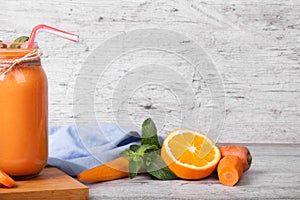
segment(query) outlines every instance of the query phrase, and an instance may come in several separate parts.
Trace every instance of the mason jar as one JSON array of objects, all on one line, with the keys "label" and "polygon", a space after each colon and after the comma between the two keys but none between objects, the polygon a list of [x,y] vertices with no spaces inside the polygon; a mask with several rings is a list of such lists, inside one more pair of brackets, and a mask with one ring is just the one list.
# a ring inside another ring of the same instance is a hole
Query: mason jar
[{"label": "mason jar", "polygon": [[[47,163],[48,154],[48,87],[46,75],[41,65],[41,51],[37,48],[28,49],[24,48],[0,48],[0,169],[16,179],[21,179],[33,177],[40,173]],[[7,46],[11,44],[4,44]]]}]

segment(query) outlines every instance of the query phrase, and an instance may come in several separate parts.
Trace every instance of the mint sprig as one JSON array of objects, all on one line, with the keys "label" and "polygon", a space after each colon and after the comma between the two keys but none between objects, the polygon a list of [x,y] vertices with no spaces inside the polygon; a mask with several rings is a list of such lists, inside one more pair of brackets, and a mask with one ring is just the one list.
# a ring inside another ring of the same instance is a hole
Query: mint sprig
[{"label": "mint sprig", "polygon": [[143,122],[142,127],[142,145],[131,145],[129,149],[121,153],[121,156],[125,158],[129,161],[129,165],[128,169],[130,178],[133,178],[137,176],[140,169],[143,167],[151,177],[161,180],[168,180],[177,179],[176,175],[169,170],[165,163],[162,159],[160,155],[160,151],[161,147],[159,143],[157,133],[157,129],[154,123],[150,117]]},{"label": "mint sprig", "polygon": [[152,150],[156,150],[159,148],[155,145],[146,144],[144,145],[131,145],[130,149],[122,152],[120,155],[128,160],[129,160],[129,177],[132,178],[136,177],[138,172],[140,169],[140,168],[144,166],[144,156],[146,151]]}]

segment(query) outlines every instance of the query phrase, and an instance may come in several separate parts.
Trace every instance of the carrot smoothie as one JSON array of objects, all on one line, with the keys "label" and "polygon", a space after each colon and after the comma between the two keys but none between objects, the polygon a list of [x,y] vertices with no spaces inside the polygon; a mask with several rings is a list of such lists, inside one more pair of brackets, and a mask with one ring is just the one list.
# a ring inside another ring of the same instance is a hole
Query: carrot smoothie
[{"label": "carrot smoothie", "polygon": [[21,48],[15,49],[0,49],[0,149],[0,169],[4,171],[11,176],[15,178],[27,178],[35,176],[45,167],[48,156],[48,143],[47,139],[48,123],[48,92],[47,79],[44,71],[41,66],[40,55],[40,51],[34,48],[30,49]]}]

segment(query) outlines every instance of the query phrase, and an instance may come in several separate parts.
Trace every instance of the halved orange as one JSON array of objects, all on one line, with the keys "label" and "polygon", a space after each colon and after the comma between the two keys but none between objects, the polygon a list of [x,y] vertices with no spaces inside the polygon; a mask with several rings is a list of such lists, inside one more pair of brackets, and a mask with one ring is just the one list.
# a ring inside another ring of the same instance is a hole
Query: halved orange
[{"label": "halved orange", "polygon": [[161,151],[161,156],[167,165],[170,170],[179,177],[185,179],[199,179],[204,178],[208,176],[213,172],[219,161],[221,156],[220,152],[218,148],[212,140],[204,134],[193,130],[187,129],[179,129],[171,132],[167,135],[164,141]]}]

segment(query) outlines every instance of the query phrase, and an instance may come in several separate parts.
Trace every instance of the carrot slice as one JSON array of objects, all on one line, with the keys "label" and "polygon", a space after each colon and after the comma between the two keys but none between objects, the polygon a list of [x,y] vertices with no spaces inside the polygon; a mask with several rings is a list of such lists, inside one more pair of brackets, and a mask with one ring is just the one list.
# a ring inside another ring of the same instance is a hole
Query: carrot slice
[{"label": "carrot slice", "polygon": [[0,184],[2,184],[7,187],[14,187],[15,183],[15,181],[4,172],[5,171],[0,170]]},{"label": "carrot slice", "polygon": [[220,161],[217,168],[218,174],[219,179],[222,184],[228,186],[234,186],[239,180],[243,173],[243,163],[239,157],[230,155],[226,155],[228,156],[224,156]]},{"label": "carrot slice", "polygon": [[129,161],[122,157],[120,157],[107,163],[102,165],[97,166],[91,169],[86,170],[78,174],[77,176],[80,180],[88,182],[97,182],[104,181],[113,180],[121,178],[128,177],[129,175],[128,171],[128,167]]}]

